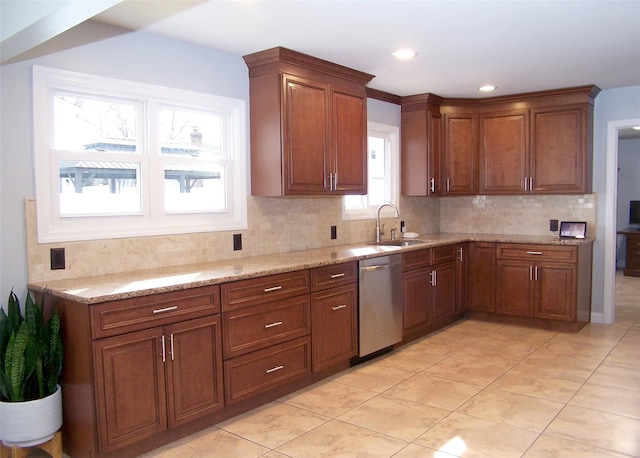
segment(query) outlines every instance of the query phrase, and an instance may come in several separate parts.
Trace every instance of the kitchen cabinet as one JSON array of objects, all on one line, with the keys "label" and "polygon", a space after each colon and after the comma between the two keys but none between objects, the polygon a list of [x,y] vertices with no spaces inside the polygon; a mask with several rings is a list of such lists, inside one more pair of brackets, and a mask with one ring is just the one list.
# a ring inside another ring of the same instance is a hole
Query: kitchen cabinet
[{"label": "kitchen cabinet", "polygon": [[221,286],[222,306],[222,315],[224,323],[224,361],[225,405],[232,405],[263,393],[276,387],[303,377],[311,373],[310,279],[308,269],[225,283]]},{"label": "kitchen cabinet", "polygon": [[476,311],[495,312],[495,306],[496,259],[495,252],[495,243],[491,242],[470,242],[469,249],[468,304],[468,309],[472,311]]},{"label": "kitchen cabinet", "polygon": [[443,107],[444,131],[444,156],[442,163],[443,195],[473,195],[478,193],[478,149],[477,145],[478,117],[476,113],[450,111],[449,107]]},{"label": "kitchen cabinet", "polygon": [[65,452],[72,456],[95,456],[107,454],[131,455],[131,448],[142,442],[151,443],[156,439],[223,409],[222,353],[219,285],[87,305],[61,299],[57,304],[62,320],[62,334],[65,345],[65,362],[60,383],[66,394],[63,398]]},{"label": "kitchen cabinet", "polygon": [[291,196],[367,194],[367,148],[366,85],[374,76],[280,47],[244,56],[249,69],[250,85],[251,189],[254,196]]},{"label": "kitchen cabinet", "polygon": [[318,371],[335,365],[341,362],[348,361],[358,353],[358,287],[357,283],[358,275],[357,262],[350,262],[312,269],[311,273],[312,291],[311,298],[312,320],[312,356],[313,370]]},{"label": "kitchen cabinet", "polygon": [[586,193],[591,192],[592,163],[592,130],[593,106],[585,103],[563,107],[543,107],[532,109],[530,178],[529,191],[536,193]]},{"label": "kitchen cabinet", "polygon": [[94,353],[96,370],[97,404],[99,435],[102,452],[110,452],[221,409],[223,405],[222,384],[221,334],[219,315],[174,324],[161,328],[155,328],[94,341]]},{"label": "kitchen cabinet", "polygon": [[569,321],[576,321],[578,291],[577,286],[577,271],[578,251],[577,247],[532,245],[498,244],[497,249],[498,268],[497,279],[496,313]]},{"label": "kitchen cabinet", "polygon": [[456,259],[456,245],[452,244],[410,252],[403,254],[403,334],[405,339],[419,336],[444,326],[453,321],[456,313],[456,300],[457,296],[456,281],[457,272]]},{"label": "kitchen cabinet", "polygon": [[[424,177],[419,176],[422,170],[432,170],[431,164],[425,161],[437,160],[436,154],[418,156],[417,151],[429,151],[426,145],[442,143],[440,162],[441,195],[510,194],[582,194],[591,192],[593,128],[593,103],[600,89],[595,86],[580,87],[478,99],[448,99],[429,94],[402,97],[403,162],[402,179],[407,181],[402,188],[405,195],[438,195],[436,184],[435,193],[425,188]],[[442,133],[427,121],[430,114],[441,117]],[[426,105],[428,100],[436,100],[437,104]]]},{"label": "kitchen cabinet", "polygon": [[525,180],[528,180],[529,147],[528,142],[529,117],[526,109],[506,112],[481,114],[480,121],[480,194],[515,194],[523,192]]},{"label": "kitchen cabinet", "polygon": [[443,135],[442,118],[439,107],[443,98],[429,94],[402,98],[401,115],[401,173],[401,191],[404,196],[437,196],[442,194],[442,186],[440,178],[440,174],[442,155],[442,139]]}]

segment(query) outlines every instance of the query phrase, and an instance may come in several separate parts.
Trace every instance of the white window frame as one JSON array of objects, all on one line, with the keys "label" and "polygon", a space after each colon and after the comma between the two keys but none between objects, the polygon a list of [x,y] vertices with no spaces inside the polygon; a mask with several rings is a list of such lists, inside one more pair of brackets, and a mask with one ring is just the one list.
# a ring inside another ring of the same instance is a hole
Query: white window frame
[{"label": "white window frame", "polygon": [[[43,67],[33,66],[33,118],[37,222],[39,243],[101,239],[247,229],[247,192],[246,101],[237,99],[79,73]],[[114,216],[61,216],[59,206],[59,153],[52,149],[53,127],[53,92],[67,90],[91,95],[117,97],[139,101],[148,113],[153,113],[149,106],[172,105],[188,109],[215,110],[226,114],[229,127],[227,131],[227,210],[214,212],[164,213],[164,176],[161,172],[163,160],[155,154],[149,154],[157,140],[148,134],[153,126],[143,125],[140,133],[149,145],[143,155],[134,159],[141,162],[142,213],[137,215]]]},{"label": "white window frame", "polygon": [[[373,122],[367,122],[367,139],[372,135],[383,137],[389,142],[388,170],[390,182],[390,192],[389,201],[395,205],[400,209],[400,163],[399,140],[400,135],[399,128],[400,127]],[[366,208],[352,209],[347,209],[345,205],[345,198],[342,199],[342,220],[353,220],[376,219],[376,211],[379,205],[370,205]],[[394,215],[392,208],[384,207],[381,212],[383,217],[393,217]]]}]

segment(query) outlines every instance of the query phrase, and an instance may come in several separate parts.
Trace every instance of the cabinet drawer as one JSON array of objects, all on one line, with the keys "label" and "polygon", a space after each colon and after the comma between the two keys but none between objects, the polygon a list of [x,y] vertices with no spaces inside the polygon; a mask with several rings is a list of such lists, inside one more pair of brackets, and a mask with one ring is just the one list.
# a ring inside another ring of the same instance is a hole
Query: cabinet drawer
[{"label": "cabinet drawer", "polygon": [[632,251],[635,251],[640,250],[640,236],[634,235],[627,235],[626,240],[628,249]]},{"label": "cabinet drawer", "polygon": [[426,249],[422,250],[412,251],[402,254],[402,267],[403,271],[407,271],[425,267],[431,265],[431,249]]},{"label": "cabinet drawer", "polygon": [[220,309],[220,289],[218,284],[199,288],[157,294],[135,298],[103,303],[89,306],[93,339],[106,337],[168,324],[219,313]]},{"label": "cabinet drawer", "polygon": [[355,283],[357,280],[358,272],[357,261],[352,262],[343,263],[311,269],[311,291],[317,291],[331,287],[335,287]]},{"label": "cabinet drawer", "polygon": [[224,332],[224,357],[229,358],[237,356],[288,340],[310,334],[310,303],[309,296],[305,295],[274,302],[238,309],[223,313]]},{"label": "cabinet drawer", "polygon": [[497,244],[497,259],[517,259],[521,260],[525,259],[550,261],[565,262],[577,262],[577,246],[543,245],[508,244]]},{"label": "cabinet drawer", "polygon": [[431,263],[433,265],[447,262],[451,262],[455,261],[456,257],[456,245],[447,245],[435,247],[431,248]]},{"label": "cabinet drawer", "polygon": [[227,311],[242,307],[249,306],[309,293],[310,289],[309,274],[308,270],[303,270],[281,274],[271,275],[257,278],[226,283],[221,286],[222,302],[223,311]]},{"label": "cabinet drawer", "polygon": [[311,356],[310,337],[301,338],[225,361],[224,365],[225,387],[225,400],[228,405],[244,400],[272,388],[302,377],[311,373]]}]

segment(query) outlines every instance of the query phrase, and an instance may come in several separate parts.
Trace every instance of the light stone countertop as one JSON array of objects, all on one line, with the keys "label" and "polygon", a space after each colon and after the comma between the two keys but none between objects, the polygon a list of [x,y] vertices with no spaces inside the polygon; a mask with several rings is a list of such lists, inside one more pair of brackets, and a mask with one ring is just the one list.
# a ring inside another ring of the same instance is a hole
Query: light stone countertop
[{"label": "light stone countertop", "polygon": [[561,240],[556,236],[511,235],[497,234],[424,234],[418,239],[424,243],[402,247],[377,245],[368,243],[330,247],[203,263],[105,275],[97,277],[85,277],[48,282],[32,283],[28,285],[31,290],[41,292],[45,290],[52,295],[88,305],[117,300],[222,283],[280,273],[312,268],[415,250],[454,243],[472,241],[514,243],[576,245],[594,242],[593,237],[580,240]]}]

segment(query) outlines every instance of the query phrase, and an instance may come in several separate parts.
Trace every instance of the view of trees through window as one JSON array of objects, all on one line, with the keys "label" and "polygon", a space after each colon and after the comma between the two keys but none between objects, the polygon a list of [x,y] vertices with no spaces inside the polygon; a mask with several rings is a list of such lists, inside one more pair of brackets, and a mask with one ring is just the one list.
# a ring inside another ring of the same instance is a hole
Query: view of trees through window
[{"label": "view of trees through window", "polygon": [[53,149],[59,153],[59,169],[60,215],[65,216],[78,216],[108,214],[140,214],[144,200],[141,185],[151,186],[157,175],[163,174],[164,212],[196,212],[224,210],[226,206],[226,179],[223,142],[225,125],[225,115],[211,111],[201,111],[166,105],[151,105],[142,101],[95,97],[71,93],[57,92],[54,97]]}]

